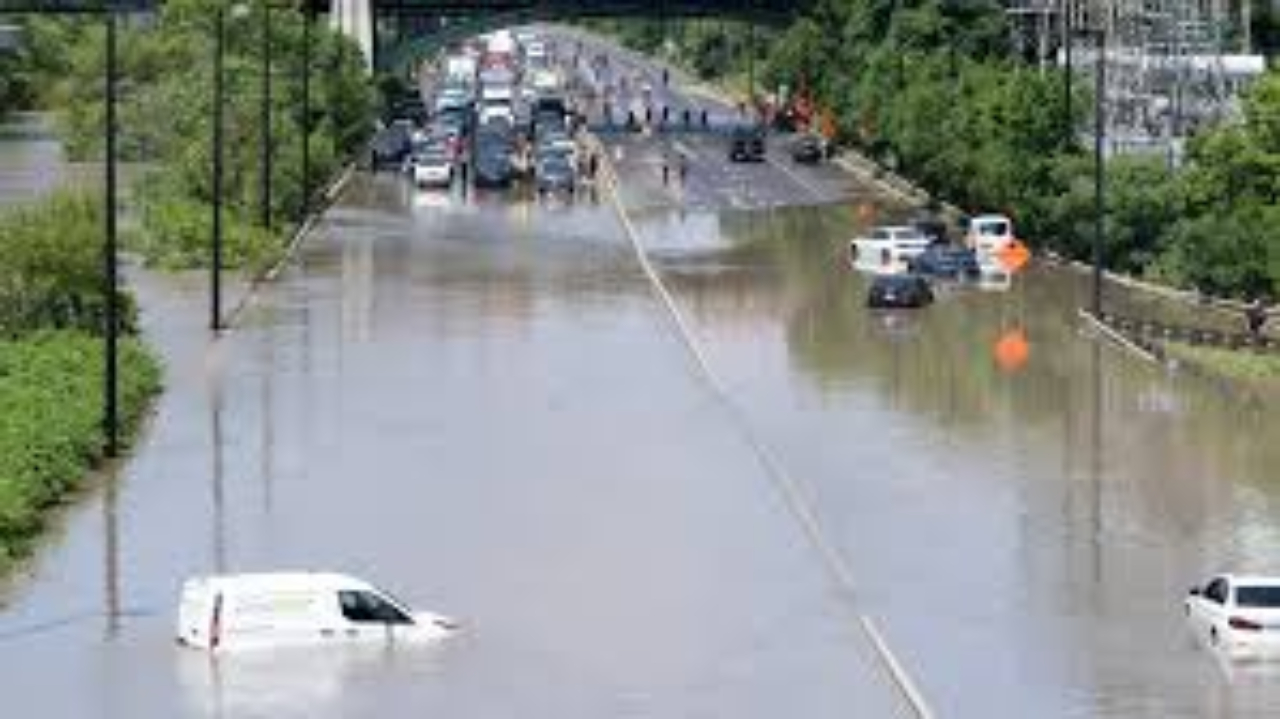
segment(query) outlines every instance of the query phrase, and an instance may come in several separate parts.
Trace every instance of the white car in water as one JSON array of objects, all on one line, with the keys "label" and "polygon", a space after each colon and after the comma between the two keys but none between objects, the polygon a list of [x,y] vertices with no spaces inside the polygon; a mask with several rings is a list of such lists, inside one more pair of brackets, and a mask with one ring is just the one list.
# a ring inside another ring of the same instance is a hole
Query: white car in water
[{"label": "white car in water", "polygon": [[851,260],[855,268],[865,270],[879,272],[905,268],[907,262],[923,254],[931,242],[931,238],[918,228],[911,226],[881,226],[873,229],[869,236],[853,239],[850,244]]},{"label": "white car in water", "polygon": [[1254,658],[1280,658],[1280,577],[1234,574],[1222,574],[1214,577],[1202,586],[1193,587],[1183,602],[1190,629],[1199,638],[1226,657],[1231,659]]},{"label": "white car in water", "polygon": [[177,641],[184,646],[210,652],[314,645],[415,644],[435,642],[451,634],[458,626],[448,618],[430,612],[412,611],[385,592],[361,580],[337,573],[276,572],[198,577],[187,580],[182,588],[177,627]]}]

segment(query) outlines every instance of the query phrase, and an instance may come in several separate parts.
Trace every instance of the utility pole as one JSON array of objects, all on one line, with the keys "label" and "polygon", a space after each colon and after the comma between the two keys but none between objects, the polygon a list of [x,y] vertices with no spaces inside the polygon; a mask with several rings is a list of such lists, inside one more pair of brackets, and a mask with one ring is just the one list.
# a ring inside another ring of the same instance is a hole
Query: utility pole
[{"label": "utility pole", "polygon": [[215,11],[214,59],[213,64],[212,136],[213,151],[212,156],[213,169],[212,188],[212,223],[210,283],[210,330],[217,332],[222,328],[221,293],[221,283],[223,236],[223,203],[224,181],[223,155],[224,149],[224,58],[226,27],[226,11],[221,5]]},{"label": "utility pole", "polygon": [[104,334],[105,338],[104,405],[103,427],[105,436],[105,453],[107,457],[115,457],[119,454],[120,430],[118,399],[118,334],[120,330],[117,251],[117,203],[116,150],[117,128],[116,108],[117,78],[117,17],[112,9],[106,12],[105,81],[105,240],[103,253],[104,275]]}]

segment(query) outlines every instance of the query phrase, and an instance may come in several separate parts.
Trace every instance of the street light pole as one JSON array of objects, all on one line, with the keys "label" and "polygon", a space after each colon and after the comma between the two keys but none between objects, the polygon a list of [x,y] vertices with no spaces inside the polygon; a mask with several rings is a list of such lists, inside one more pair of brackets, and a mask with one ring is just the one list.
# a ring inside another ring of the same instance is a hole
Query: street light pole
[{"label": "street light pole", "polygon": [[1105,134],[1105,100],[1106,34],[1104,29],[1094,29],[1096,53],[1095,125],[1095,228],[1093,250],[1093,283],[1092,310],[1095,317],[1100,317],[1102,308],[1102,270],[1105,223]]},{"label": "street light pole", "polygon": [[1065,147],[1072,148],[1075,139],[1073,109],[1073,61],[1072,48],[1074,36],[1074,22],[1072,14],[1072,0],[1062,0],[1063,4],[1064,74],[1063,82],[1064,88],[1063,104],[1064,112],[1064,119],[1063,123]]},{"label": "street light pole", "polygon": [[226,11],[220,5],[215,11],[215,20],[212,116],[213,171],[212,186],[212,223],[210,283],[210,329],[215,332],[222,328],[221,292],[222,253],[223,249],[224,137],[224,58],[226,27]]},{"label": "street light pole", "polygon": [[304,0],[303,45],[302,98],[303,105],[302,132],[302,181],[303,185],[302,214],[305,219],[311,210],[312,187],[311,142],[312,101],[311,90],[312,55],[312,33],[315,16],[310,0]]},{"label": "street light pole", "polygon": [[261,42],[261,92],[260,125],[261,150],[260,163],[260,226],[268,230],[272,224],[271,210],[272,196],[272,147],[271,114],[272,91],[271,78],[271,6],[268,0],[261,0],[262,21]]},{"label": "street light pole", "polygon": [[105,239],[103,254],[104,274],[104,334],[105,338],[104,399],[103,427],[105,436],[105,455],[114,458],[119,452],[120,429],[118,399],[118,353],[119,312],[117,248],[116,123],[117,61],[117,18],[114,11],[108,10],[106,14],[105,83]]}]

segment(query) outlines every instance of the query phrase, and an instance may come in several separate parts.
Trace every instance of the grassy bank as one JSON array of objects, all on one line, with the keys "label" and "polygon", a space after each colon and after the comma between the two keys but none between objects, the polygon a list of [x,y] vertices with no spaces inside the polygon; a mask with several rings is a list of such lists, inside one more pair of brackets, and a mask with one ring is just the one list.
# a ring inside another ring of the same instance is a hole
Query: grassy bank
[{"label": "grassy bank", "polygon": [[1171,341],[1164,346],[1168,356],[1210,374],[1233,380],[1263,385],[1280,391],[1280,356],[1212,347],[1197,346]]},{"label": "grassy bank", "polygon": [[[90,470],[102,461],[104,448],[101,426],[103,365],[101,340],[78,330],[37,333],[20,339],[0,341],[0,433],[0,571],[27,553],[45,523],[47,513],[69,494],[81,487]],[[160,368],[156,359],[137,338],[130,338],[121,344],[121,408],[128,437],[132,438],[152,398],[160,388]]]}]

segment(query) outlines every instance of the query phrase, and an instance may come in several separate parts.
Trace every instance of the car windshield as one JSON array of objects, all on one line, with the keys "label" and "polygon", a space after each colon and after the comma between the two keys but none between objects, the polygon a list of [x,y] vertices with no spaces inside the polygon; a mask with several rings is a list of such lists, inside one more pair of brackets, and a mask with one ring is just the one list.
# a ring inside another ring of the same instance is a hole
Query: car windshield
[{"label": "car windshield", "polygon": [[556,172],[564,172],[570,169],[569,163],[564,156],[555,154],[545,154],[541,160],[544,170],[548,170]]},{"label": "car windshield", "polygon": [[1239,607],[1274,608],[1280,609],[1280,586],[1238,586],[1236,590],[1236,602]]},{"label": "car windshield", "polygon": [[980,235],[993,236],[1003,236],[1008,234],[1008,223],[1001,221],[981,223],[978,227],[978,232]]}]

